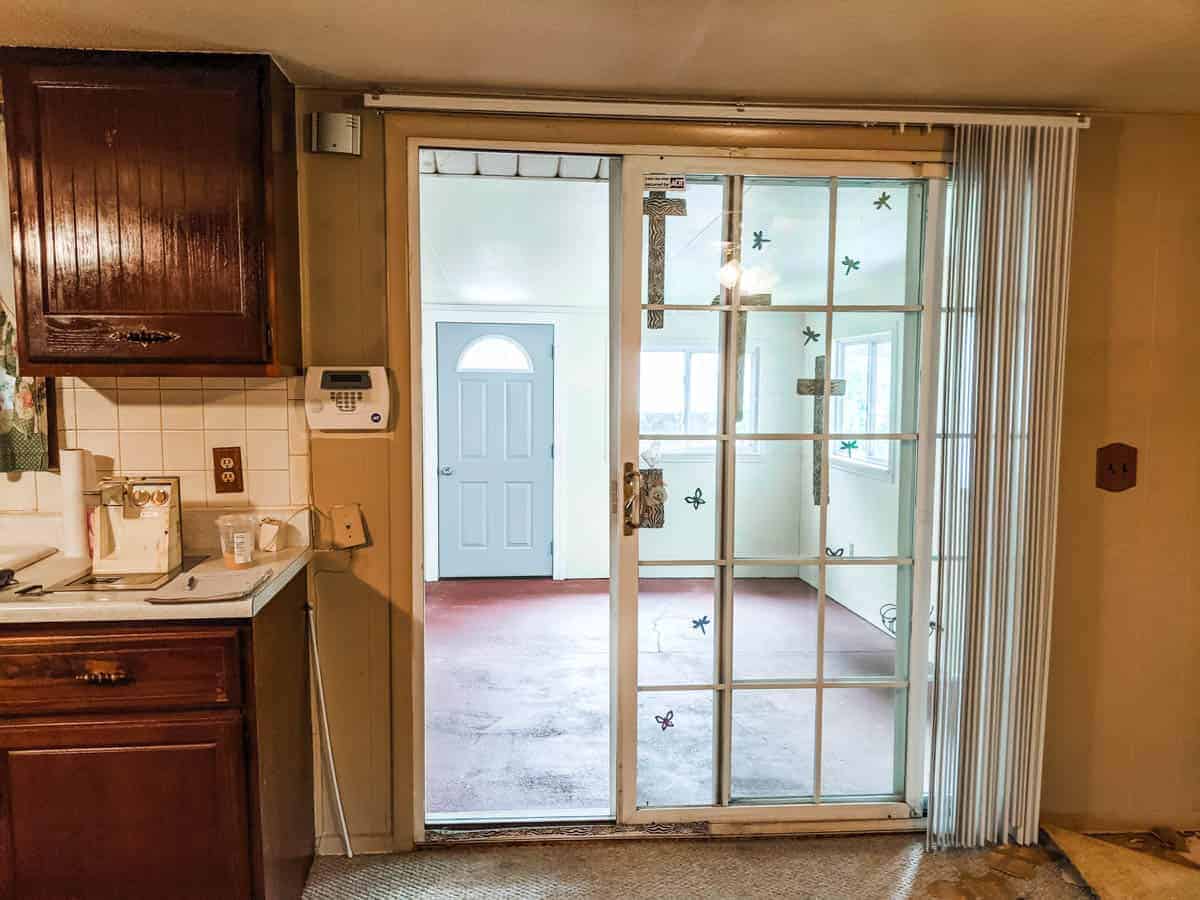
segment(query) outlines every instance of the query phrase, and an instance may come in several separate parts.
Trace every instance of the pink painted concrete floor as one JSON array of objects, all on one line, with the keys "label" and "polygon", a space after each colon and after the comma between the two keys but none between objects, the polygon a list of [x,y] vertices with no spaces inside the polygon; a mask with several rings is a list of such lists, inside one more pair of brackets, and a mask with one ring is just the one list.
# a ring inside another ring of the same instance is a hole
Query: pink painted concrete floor
[{"label": "pink painted concrete floor", "polygon": [[[609,582],[602,580],[474,579],[443,581],[426,585],[426,768],[427,810],[431,820],[605,816],[610,804]],[[801,797],[813,794],[815,690],[806,688],[734,690],[730,787],[734,799]],[[684,692],[640,692],[638,714],[638,801],[640,805],[708,804],[713,794],[713,691],[704,689]],[[835,687],[823,692],[822,791],[824,798],[889,795],[895,791],[896,724],[904,714],[904,694],[887,687]],[[734,591],[734,679],[815,678],[817,603],[814,588],[797,578],[737,578]],[[643,578],[639,598],[639,685],[710,685],[713,681],[713,580]],[[868,678],[894,674],[895,638],[831,600],[826,606],[825,675]],[[664,730],[654,717],[668,715],[672,725]]]}]

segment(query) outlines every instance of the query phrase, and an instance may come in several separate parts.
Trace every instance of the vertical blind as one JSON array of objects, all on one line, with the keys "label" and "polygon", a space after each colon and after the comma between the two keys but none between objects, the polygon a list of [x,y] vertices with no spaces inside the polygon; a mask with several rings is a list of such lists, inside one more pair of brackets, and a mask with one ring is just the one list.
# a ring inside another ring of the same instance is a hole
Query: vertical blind
[{"label": "vertical blind", "polygon": [[992,843],[1031,843],[1037,840],[1053,586],[1062,392],[1077,129],[1060,127],[965,125],[956,130],[947,274],[942,329],[936,513],[937,587],[928,842],[931,847],[974,847]]}]

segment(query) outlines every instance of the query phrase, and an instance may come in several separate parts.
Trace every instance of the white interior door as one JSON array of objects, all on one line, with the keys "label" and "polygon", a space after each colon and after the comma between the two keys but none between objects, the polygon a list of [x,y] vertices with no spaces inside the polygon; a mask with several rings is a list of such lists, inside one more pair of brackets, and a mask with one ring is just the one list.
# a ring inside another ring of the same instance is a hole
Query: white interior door
[{"label": "white interior door", "polygon": [[439,577],[485,577],[548,576],[552,573],[553,439],[553,327],[548,325],[439,323],[437,329]]},{"label": "white interior door", "polygon": [[[943,184],[916,165],[626,157],[622,168],[620,308],[616,373],[618,432],[613,474],[618,621],[618,812],[625,821],[887,819],[922,815],[928,646],[932,461]],[[661,523],[640,511],[638,480],[664,482]],[[686,176],[659,191],[657,175]]]}]

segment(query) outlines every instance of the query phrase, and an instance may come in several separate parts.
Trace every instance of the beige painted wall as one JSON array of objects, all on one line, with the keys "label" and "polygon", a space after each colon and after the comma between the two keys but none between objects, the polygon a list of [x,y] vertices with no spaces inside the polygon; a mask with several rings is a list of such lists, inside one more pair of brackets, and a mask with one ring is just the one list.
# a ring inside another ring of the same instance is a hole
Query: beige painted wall
[{"label": "beige painted wall", "polygon": [[[1143,827],[1157,822],[1200,827],[1200,457],[1200,227],[1200,117],[1098,116],[1081,136],[1065,388],[1057,569],[1043,791],[1043,817],[1085,828]],[[1138,486],[1114,495],[1094,488],[1095,448],[1118,440],[1139,449]]]},{"label": "beige painted wall", "polygon": [[[1138,825],[1160,821],[1200,825],[1200,708],[1191,687],[1200,683],[1200,613],[1195,546],[1200,538],[1200,470],[1194,451],[1200,409],[1200,206],[1200,117],[1098,116],[1082,138],[1066,385],[1057,584],[1043,798],[1046,816],[1092,827]],[[375,545],[356,554],[350,573],[319,576],[321,635],[333,729],[350,827],[358,851],[404,847],[411,839],[411,799],[411,744],[403,701],[393,735],[392,700],[407,696],[410,651],[392,635],[405,633],[411,608],[409,534],[407,384],[397,384],[393,433],[367,438],[313,438],[312,459],[316,503],[363,502]],[[400,382],[408,370],[406,321],[389,321],[383,120],[366,112],[361,160],[303,154],[300,163],[306,363],[389,363]],[[1118,439],[1140,447],[1139,487],[1123,494],[1104,494],[1092,486],[1095,447]],[[300,91],[299,110],[342,109],[354,104],[356,95]],[[322,805],[323,849],[339,851],[327,805]],[[600,132],[637,140],[619,127]],[[728,131],[723,137],[734,145],[745,135]],[[344,561],[334,555],[324,565],[337,569]]]}]

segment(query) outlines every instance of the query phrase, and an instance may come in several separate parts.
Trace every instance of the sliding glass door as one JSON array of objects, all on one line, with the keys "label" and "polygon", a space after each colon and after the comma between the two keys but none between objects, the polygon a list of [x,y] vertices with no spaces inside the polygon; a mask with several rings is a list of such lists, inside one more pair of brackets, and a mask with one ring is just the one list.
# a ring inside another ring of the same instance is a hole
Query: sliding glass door
[{"label": "sliding glass door", "polygon": [[626,157],[621,167],[620,313],[615,358],[618,433],[614,464],[616,531],[618,810],[622,821],[879,819],[921,815],[929,627],[929,547],[935,345],[943,184],[906,163],[847,164]]}]

